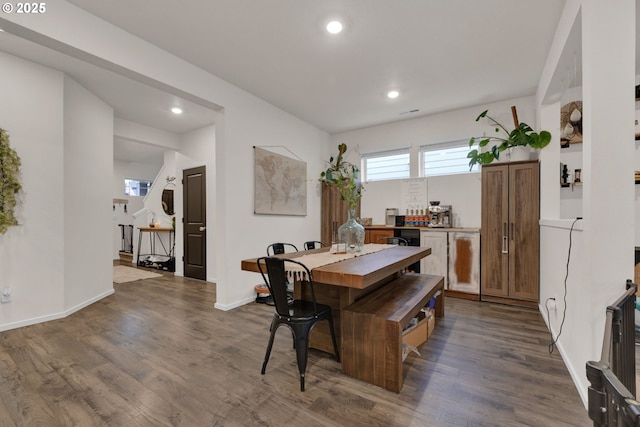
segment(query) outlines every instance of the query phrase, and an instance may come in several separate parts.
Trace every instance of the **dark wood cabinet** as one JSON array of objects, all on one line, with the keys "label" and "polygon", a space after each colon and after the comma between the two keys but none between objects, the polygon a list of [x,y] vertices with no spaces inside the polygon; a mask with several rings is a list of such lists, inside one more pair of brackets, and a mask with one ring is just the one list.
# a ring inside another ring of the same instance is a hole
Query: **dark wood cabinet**
[{"label": "dark wood cabinet", "polygon": [[383,238],[394,237],[394,229],[385,227],[378,228],[374,227],[365,227],[365,244],[372,243],[378,243],[378,240]]},{"label": "dark wood cabinet", "polygon": [[532,307],[537,307],[539,295],[539,163],[535,161],[488,165],[482,167],[482,191],[481,286],[481,300],[492,301]]},{"label": "dark wood cabinet", "polygon": [[[326,183],[322,183],[321,210],[321,240],[324,244],[329,245],[333,242],[332,233],[337,234],[338,227],[346,222],[348,218],[348,205],[340,197],[338,192]],[[356,216],[360,217],[360,202],[356,209]]]}]

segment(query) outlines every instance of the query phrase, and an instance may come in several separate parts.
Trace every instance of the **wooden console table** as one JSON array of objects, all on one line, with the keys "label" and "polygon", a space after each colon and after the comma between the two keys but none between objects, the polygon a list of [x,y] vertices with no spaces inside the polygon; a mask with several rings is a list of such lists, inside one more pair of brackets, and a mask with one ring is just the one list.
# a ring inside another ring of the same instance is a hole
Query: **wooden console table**
[{"label": "wooden console table", "polygon": [[[175,245],[175,230],[172,228],[150,227],[141,227],[139,230],[139,238],[136,263],[139,266],[150,268],[154,268],[172,272],[175,272],[175,259],[174,255]],[[142,254],[140,252],[142,241],[143,233],[149,233],[150,253]],[[167,247],[165,246],[160,235],[168,233],[169,238]],[[163,250],[163,254],[156,251],[156,242],[159,242]]]}]

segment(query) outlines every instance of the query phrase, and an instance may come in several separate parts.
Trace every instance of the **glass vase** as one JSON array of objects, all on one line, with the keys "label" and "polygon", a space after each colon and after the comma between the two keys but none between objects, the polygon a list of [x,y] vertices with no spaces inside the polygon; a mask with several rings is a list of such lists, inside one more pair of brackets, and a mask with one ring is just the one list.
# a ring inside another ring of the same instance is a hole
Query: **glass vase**
[{"label": "glass vase", "polygon": [[349,253],[357,253],[361,252],[364,244],[365,230],[363,226],[356,221],[355,209],[348,209],[348,220],[338,228],[339,244],[346,244],[346,251]]}]

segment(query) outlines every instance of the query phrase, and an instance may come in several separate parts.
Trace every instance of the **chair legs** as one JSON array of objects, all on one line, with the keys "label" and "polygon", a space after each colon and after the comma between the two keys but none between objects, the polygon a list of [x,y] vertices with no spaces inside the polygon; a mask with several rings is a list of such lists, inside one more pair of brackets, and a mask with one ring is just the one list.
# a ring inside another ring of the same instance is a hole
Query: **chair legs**
[{"label": "chair legs", "polygon": [[308,339],[312,325],[311,323],[303,323],[301,324],[293,324],[295,345],[298,366],[300,378],[300,390],[304,392],[305,381],[305,377],[308,354],[308,349],[309,345]]},{"label": "chair legs", "polygon": [[[308,356],[309,338],[311,330],[315,322],[297,323],[288,323],[279,321],[278,316],[274,315],[270,330],[270,336],[261,371],[264,376],[270,356],[276,331],[281,324],[285,324],[289,326],[293,335],[293,343],[295,348],[300,380],[300,391],[305,392],[305,376]],[[332,315],[327,318],[329,323],[336,359],[340,363],[340,357],[333,322]]]},{"label": "chair legs", "polygon": [[269,360],[271,352],[276,331],[279,324],[277,321],[277,315],[275,315],[271,323],[270,330],[270,336],[262,367],[261,374],[265,374],[267,364]]}]

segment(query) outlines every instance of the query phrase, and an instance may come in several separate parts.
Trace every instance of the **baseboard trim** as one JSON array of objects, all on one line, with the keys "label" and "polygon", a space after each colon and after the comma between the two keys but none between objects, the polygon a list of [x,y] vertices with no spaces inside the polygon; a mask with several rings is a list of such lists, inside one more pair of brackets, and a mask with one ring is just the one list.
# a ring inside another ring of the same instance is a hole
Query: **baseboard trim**
[{"label": "baseboard trim", "polygon": [[464,299],[475,301],[479,301],[480,300],[480,296],[478,294],[474,294],[466,292],[451,290],[445,290],[445,297],[449,298],[449,297],[453,298]]},{"label": "baseboard trim", "polygon": [[67,317],[72,314],[114,293],[114,289],[111,289],[69,309],[62,312],[23,320],[2,325],[0,325],[0,332],[6,331],[19,328],[61,319]]},{"label": "baseboard trim", "polygon": [[485,302],[500,303],[500,304],[513,305],[521,307],[537,309],[539,304],[538,301],[521,300],[505,297],[490,296],[485,294],[481,295],[481,301]]},{"label": "baseboard trim", "polygon": [[255,296],[241,300],[237,301],[231,304],[221,304],[217,302],[214,304],[214,308],[224,311],[228,311],[241,306],[255,301]]}]

